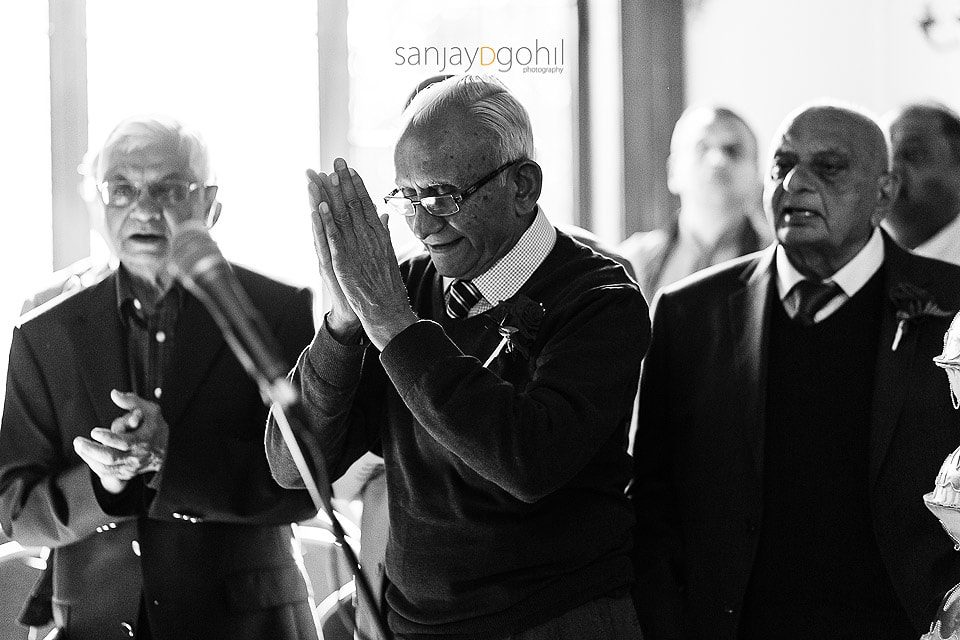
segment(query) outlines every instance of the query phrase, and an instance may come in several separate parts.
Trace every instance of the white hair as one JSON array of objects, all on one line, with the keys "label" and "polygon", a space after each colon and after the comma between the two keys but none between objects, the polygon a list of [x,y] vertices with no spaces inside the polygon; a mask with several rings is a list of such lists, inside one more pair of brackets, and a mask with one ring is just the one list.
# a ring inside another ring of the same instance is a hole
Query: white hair
[{"label": "white hair", "polygon": [[208,149],[199,132],[174,119],[162,116],[136,116],[121,121],[107,137],[99,152],[85,160],[85,164],[89,163],[86,173],[98,183],[103,180],[108,152],[118,151],[126,153],[158,145],[170,150],[174,155],[188,159],[188,165],[192,173],[205,185],[213,184],[215,179]]},{"label": "white hair", "polygon": [[[402,125],[402,135],[412,128],[428,126],[451,110],[465,110],[481,130],[488,133],[499,164],[504,164],[521,158],[534,159],[534,145],[532,127],[528,113],[521,103],[513,96],[501,81],[492,76],[460,75],[438,82],[417,93],[404,111]],[[502,174],[498,179],[504,185],[507,177]]]}]

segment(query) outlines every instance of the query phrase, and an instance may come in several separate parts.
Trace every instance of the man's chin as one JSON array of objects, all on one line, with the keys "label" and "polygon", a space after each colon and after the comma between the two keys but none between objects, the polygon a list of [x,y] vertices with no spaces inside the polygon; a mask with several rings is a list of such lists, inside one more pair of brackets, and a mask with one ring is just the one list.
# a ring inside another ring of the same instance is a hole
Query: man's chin
[{"label": "man's chin", "polygon": [[457,279],[463,279],[472,277],[471,272],[474,266],[473,262],[468,263],[462,259],[457,259],[452,256],[444,254],[435,254],[431,251],[431,258],[439,274],[445,277]]}]

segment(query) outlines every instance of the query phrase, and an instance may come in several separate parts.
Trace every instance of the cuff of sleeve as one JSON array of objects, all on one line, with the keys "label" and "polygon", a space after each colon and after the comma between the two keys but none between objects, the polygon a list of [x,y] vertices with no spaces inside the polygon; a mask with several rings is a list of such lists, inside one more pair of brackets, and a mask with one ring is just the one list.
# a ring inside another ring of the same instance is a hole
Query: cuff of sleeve
[{"label": "cuff of sleeve", "polygon": [[311,368],[315,374],[325,381],[337,387],[351,386],[358,383],[363,356],[366,348],[365,344],[345,345],[333,338],[326,326],[325,320],[308,349],[307,359]]},{"label": "cuff of sleeve", "polygon": [[419,320],[394,337],[386,346],[380,356],[381,363],[401,397],[405,397],[409,391],[419,385],[421,379],[428,375],[435,363],[444,358],[463,356],[462,352],[452,343],[440,325],[435,322],[427,320]]},{"label": "cuff of sleeve", "polygon": [[141,481],[137,478],[131,479],[119,494],[113,494],[105,490],[95,473],[89,471],[90,478],[97,501],[105,514],[113,516],[123,516],[134,515],[138,513],[142,504]]},{"label": "cuff of sleeve", "polygon": [[84,536],[87,531],[92,532],[96,526],[103,524],[106,517],[111,515],[104,510],[99,498],[98,491],[106,493],[100,485],[99,480],[86,464],[78,464],[57,475],[56,482],[64,498],[64,504],[69,506],[69,511],[66,515],[69,527]]}]

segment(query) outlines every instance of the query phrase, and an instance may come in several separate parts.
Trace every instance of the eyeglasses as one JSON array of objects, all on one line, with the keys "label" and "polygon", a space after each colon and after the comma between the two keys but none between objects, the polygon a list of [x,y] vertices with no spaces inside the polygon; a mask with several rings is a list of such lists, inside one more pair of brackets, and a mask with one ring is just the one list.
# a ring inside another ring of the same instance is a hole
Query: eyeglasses
[{"label": "eyeglasses", "polygon": [[186,180],[168,179],[153,183],[145,184],[123,180],[108,180],[97,185],[103,205],[120,208],[130,206],[138,201],[144,191],[153,200],[163,206],[172,206],[181,203],[188,198],[191,193],[204,185]]},{"label": "eyeglasses", "polygon": [[500,173],[524,159],[520,158],[502,165],[493,171],[487,174],[465,189],[452,193],[426,197],[406,196],[401,193],[401,189],[395,189],[384,197],[384,202],[396,212],[406,217],[412,217],[416,215],[416,205],[420,205],[431,215],[437,217],[449,217],[459,212],[461,203],[472,194],[476,192]]}]

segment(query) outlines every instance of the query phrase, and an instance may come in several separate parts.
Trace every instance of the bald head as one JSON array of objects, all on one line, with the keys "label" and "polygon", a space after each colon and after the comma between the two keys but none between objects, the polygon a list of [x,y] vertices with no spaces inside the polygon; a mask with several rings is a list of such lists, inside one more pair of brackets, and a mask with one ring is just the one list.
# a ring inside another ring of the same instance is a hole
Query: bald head
[{"label": "bald head", "polygon": [[799,109],[786,118],[774,140],[771,165],[764,191],[765,207],[777,238],[795,267],[810,277],[828,278],[856,256],[869,240],[876,227],[889,209],[897,187],[887,168],[887,146],[884,133],[871,117],[855,109],[832,105],[814,105]]},{"label": "bald head", "polygon": [[681,204],[681,217],[689,217],[699,228],[715,224],[721,229],[757,209],[761,187],[756,138],[747,123],[736,113],[726,108],[717,106],[695,106],[687,109],[676,123],[671,141],[671,151],[668,163],[668,186],[671,192],[679,196]]},{"label": "bald head", "polygon": [[[901,187],[885,224],[887,228],[897,241],[908,248],[914,249],[931,239],[960,215],[960,117],[946,106],[935,103],[919,103],[905,106],[885,117],[891,141],[892,169],[901,181]],[[935,257],[950,258],[945,255]]]},{"label": "bald head", "polygon": [[887,138],[883,130],[873,118],[865,113],[853,108],[826,104],[803,107],[794,112],[783,121],[775,140],[779,140],[786,131],[804,129],[825,143],[838,144],[847,149],[856,161],[879,176],[887,171],[889,163]]}]

